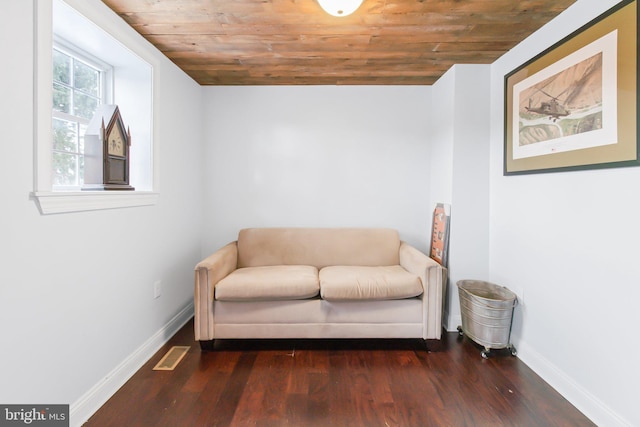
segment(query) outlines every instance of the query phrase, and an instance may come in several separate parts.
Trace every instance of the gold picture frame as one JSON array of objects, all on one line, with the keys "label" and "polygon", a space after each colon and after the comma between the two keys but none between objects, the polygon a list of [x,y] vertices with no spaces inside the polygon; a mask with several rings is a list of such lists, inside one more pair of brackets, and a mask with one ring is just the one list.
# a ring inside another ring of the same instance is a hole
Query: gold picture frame
[{"label": "gold picture frame", "polygon": [[637,60],[638,56],[637,37],[638,10],[636,0],[625,0],[505,76],[504,175],[509,175],[630,166],[640,166],[640,145],[637,138],[638,88]]}]

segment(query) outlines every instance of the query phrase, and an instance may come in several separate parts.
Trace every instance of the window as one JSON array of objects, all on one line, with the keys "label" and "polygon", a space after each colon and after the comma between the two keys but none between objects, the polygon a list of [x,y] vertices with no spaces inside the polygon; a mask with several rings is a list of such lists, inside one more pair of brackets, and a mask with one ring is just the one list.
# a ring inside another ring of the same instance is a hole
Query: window
[{"label": "window", "polygon": [[59,42],[54,44],[53,55],[52,143],[52,163],[53,185],[54,189],[78,188],[83,185],[84,147],[83,139],[87,124],[100,104],[108,103],[110,98],[107,89],[107,81],[111,73],[111,68],[100,61],[77,49]]},{"label": "window", "polygon": [[[157,203],[158,179],[157,166],[154,162],[156,149],[153,143],[154,126],[153,109],[157,102],[154,97],[154,66],[159,63],[159,54],[149,43],[103,3],[97,0],[39,0],[34,3],[37,22],[34,26],[36,76],[35,80],[34,183],[32,195],[42,214],[49,214],[152,205]],[[100,103],[117,104],[132,137],[130,172],[130,182],[136,191],[82,191],[84,132],[95,110]]]}]

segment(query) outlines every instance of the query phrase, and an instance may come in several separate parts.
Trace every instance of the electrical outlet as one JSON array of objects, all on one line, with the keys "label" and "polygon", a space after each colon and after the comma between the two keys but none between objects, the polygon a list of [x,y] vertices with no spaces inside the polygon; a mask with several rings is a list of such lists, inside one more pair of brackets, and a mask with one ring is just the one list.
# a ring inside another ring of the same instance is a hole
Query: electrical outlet
[{"label": "electrical outlet", "polygon": [[160,297],[162,293],[161,285],[161,281],[159,280],[155,282],[153,286],[153,291],[154,299],[156,299]]}]

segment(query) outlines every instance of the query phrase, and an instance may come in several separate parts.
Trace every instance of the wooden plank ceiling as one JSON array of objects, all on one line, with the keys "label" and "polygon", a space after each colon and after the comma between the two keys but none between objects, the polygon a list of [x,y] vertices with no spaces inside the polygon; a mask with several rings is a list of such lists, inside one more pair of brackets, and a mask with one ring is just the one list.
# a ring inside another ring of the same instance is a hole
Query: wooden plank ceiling
[{"label": "wooden plank ceiling", "polygon": [[102,0],[106,4],[197,82],[206,85],[431,85],[454,64],[482,64],[491,63],[576,1],[568,0],[366,0],[353,15],[337,18],[326,14],[314,0]]}]

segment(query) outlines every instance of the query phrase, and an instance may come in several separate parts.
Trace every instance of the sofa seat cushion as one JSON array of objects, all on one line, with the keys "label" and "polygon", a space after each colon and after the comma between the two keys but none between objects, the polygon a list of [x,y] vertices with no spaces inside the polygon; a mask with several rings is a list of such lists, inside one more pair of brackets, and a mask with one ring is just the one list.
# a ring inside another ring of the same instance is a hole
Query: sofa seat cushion
[{"label": "sofa seat cushion", "polygon": [[319,271],[321,297],[326,300],[342,301],[347,300],[385,300],[410,298],[418,296],[423,293],[422,283],[419,277],[407,271],[399,265],[392,266],[331,266],[323,268]]},{"label": "sofa seat cushion", "polygon": [[313,266],[299,265],[280,265],[276,266],[270,266],[239,268],[218,282],[215,287],[215,299],[227,301],[289,300],[293,300],[311,298],[317,296],[319,292],[319,281],[317,268]]}]

